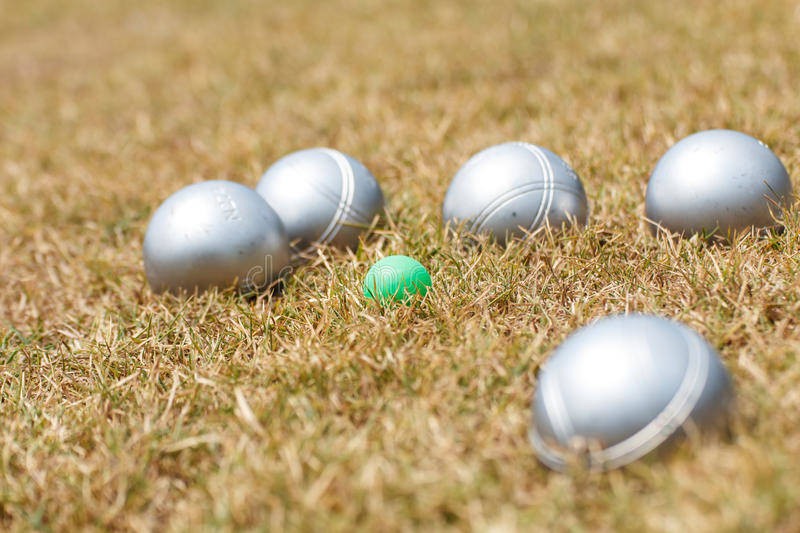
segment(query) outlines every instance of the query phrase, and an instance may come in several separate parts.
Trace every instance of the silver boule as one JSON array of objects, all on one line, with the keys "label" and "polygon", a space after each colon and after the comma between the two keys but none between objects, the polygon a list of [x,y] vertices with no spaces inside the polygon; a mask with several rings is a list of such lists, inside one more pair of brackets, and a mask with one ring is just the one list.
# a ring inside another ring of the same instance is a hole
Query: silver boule
[{"label": "silver boule", "polygon": [[539,459],[550,468],[563,472],[577,461],[592,470],[607,470],[623,466],[642,457],[675,436],[724,426],[732,399],[731,380],[717,353],[698,333],[679,323],[660,317],[636,314],[606,317],[575,332],[556,349],[540,370],[532,407],[533,418],[529,437]]},{"label": "silver boule", "polygon": [[775,217],[791,202],[792,186],[788,173],[778,157],[763,143],[757,139],[737,131],[717,129],[695,133],[677,142],[659,160],[649,180],[646,195],[646,213],[649,220],[672,232],[689,235],[697,233],[717,233],[724,237],[738,231],[776,226]]},{"label": "silver boule", "polygon": [[299,254],[309,251],[314,244],[327,244],[341,248],[357,248],[360,234],[369,227],[384,208],[384,198],[378,182],[365,166],[355,159],[339,151],[327,148],[313,148],[294,152],[281,158],[265,172],[256,188],[257,192],[271,205],[283,221],[294,253]]},{"label": "silver boule", "polygon": [[549,150],[524,142],[509,142],[487,148],[470,158],[455,175],[448,189],[443,204],[442,214],[444,225],[466,223],[465,228],[472,233],[489,233],[501,244],[514,237],[524,237],[547,224],[556,230],[572,220],[585,226],[588,215],[588,201],[580,179],[565,161]]},{"label": "silver boule", "polygon": [[234,182],[218,180],[192,184],[178,191],[165,200],[152,216],[146,232],[143,248],[146,277],[154,292],[200,289],[205,289],[213,286],[228,287],[236,283],[242,290],[253,290],[265,287],[277,277],[289,262],[288,239],[282,223],[277,215],[263,199],[252,189]]}]

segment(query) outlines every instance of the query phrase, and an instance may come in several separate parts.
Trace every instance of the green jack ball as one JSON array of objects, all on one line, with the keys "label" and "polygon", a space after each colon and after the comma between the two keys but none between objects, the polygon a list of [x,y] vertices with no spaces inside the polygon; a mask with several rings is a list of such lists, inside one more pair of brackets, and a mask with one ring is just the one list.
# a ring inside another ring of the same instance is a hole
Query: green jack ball
[{"label": "green jack ball", "polygon": [[392,255],[384,258],[375,263],[368,272],[364,281],[363,290],[364,296],[382,303],[398,302],[409,303],[415,295],[424,296],[432,284],[430,275],[423,265],[414,259],[403,255]]}]

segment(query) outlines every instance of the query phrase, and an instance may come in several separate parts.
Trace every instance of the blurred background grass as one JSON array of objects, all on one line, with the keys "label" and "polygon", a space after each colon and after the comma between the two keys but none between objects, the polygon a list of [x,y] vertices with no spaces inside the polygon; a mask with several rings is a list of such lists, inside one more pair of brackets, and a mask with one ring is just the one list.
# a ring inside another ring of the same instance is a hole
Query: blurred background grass
[{"label": "blurred background grass", "polygon": [[[647,235],[642,218],[646,180],[657,159],[676,140],[697,130],[721,126],[741,130],[768,142],[794,177],[800,165],[798,8],[795,2],[468,2],[378,1],[293,2],[76,2],[0,0],[0,408],[0,522],[5,529],[224,529],[527,530],[800,530],[800,391],[797,217],[782,236],[743,239],[729,248],[657,241]],[[627,310],[656,312],[687,321],[719,348],[739,390],[739,411],[729,443],[685,448],[667,461],[647,460],[612,474],[571,478],[550,473],[537,463],[525,438],[535,369],[568,332],[600,315]],[[168,194],[193,181],[224,178],[252,185],[271,162],[292,149],[328,145],[359,157],[377,176],[388,197],[390,223],[355,254],[327,253],[291,277],[281,298],[246,302],[224,291],[185,300],[150,294],[141,267],[141,239],[151,212]],[[517,138],[548,147],[568,160],[582,177],[593,208],[591,226],[578,234],[502,249],[465,250],[442,237],[438,209],[449,179],[471,154],[488,145]],[[372,260],[394,252],[415,256],[431,269],[437,289],[422,308],[381,312],[364,304],[357,287]]]}]

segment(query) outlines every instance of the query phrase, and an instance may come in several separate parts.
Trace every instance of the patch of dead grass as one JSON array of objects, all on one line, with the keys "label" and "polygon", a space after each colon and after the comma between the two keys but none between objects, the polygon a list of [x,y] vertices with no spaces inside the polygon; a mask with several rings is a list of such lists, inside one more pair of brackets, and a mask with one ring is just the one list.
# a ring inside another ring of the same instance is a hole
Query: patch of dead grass
[{"label": "patch of dead grass", "polygon": [[[800,526],[800,452],[798,216],[790,216],[785,233],[761,239],[746,235],[728,247],[652,238],[642,216],[648,171],[673,141],[697,129],[732,126],[768,141],[794,176],[800,168],[800,58],[793,39],[799,15],[791,2],[641,4],[624,0],[589,6],[582,3],[342,2],[263,5],[253,2],[96,3],[0,2],[0,413],[0,523],[7,529],[279,529],[684,530],[797,530]],[[686,321],[719,349],[736,382],[739,407],[730,441],[682,449],[666,460],[649,459],[612,474],[568,477],[550,473],[537,463],[525,437],[536,368],[567,333],[601,315],[628,310],[655,312]],[[280,297],[245,301],[223,290],[185,299],[150,294],[141,267],[141,241],[148,217],[161,200],[185,183],[224,177],[252,185],[268,164],[291,149],[333,145],[362,159],[378,176],[389,200],[390,222],[353,254],[327,253],[294,272]],[[458,245],[439,230],[440,202],[452,174],[477,149],[510,139],[525,139],[563,154],[583,178],[592,206],[591,224],[583,231],[502,248]],[[373,260],[392,253],[412,254],[430,268],[435,289],[419,307],[381,310],[361,298],[360,281]]]}]

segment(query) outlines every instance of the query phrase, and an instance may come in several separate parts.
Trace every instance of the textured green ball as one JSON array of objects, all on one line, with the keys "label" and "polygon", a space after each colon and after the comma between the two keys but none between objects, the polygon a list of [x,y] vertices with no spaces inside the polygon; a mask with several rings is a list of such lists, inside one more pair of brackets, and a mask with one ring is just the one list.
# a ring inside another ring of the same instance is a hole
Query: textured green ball
[{"label": "textured green ball", "polygon": [[398,302],[409,303],[415,295],[424,296],[432,283],[429,273],[421,263],[409,257],[402,255],[396,255],[383,258],[374,264],[367,273],[363,287],[365,297],[376,300],[380,303]]}]

